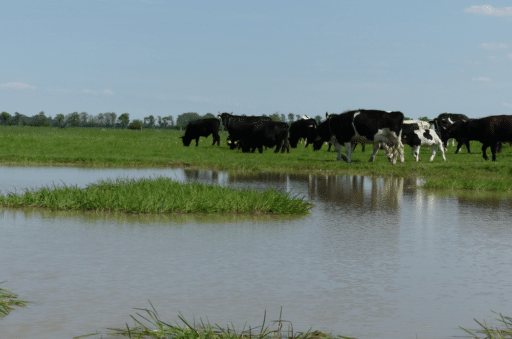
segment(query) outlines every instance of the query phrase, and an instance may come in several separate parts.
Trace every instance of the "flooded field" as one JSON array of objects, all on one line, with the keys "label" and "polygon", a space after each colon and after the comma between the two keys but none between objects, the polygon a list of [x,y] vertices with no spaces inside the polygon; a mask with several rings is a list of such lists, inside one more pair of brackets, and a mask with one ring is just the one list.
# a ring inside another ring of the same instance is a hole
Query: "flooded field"
[{"label": "flooded field", "polygon": [[477,328],[474,318],[496,325],[494,311],[511,315],[509,294],[512,289],[512,199],[459,197],[440,195],[414,188],[416,182],[402,179],[349,176],[311,176],[276,174],[237,176],[214,172],[161,169],[107,169],[0,167],[0,190],[2,194],[54,184],[85,186],[104,178],[166,176],[181,181],[197,181],[228,186],[261,189],[272,187],[304,197],[316,205],[311,214],[303,218],[228,216],[139,216],[107,213],[55,212],[38,209],[0,209],[0,232],[2,236],[0,276],[4,288],[10,288],[22,298],[35,302],[0,320],[1,338],[68,338],[114,327],[123,327],[136,307],[148,307],[150,299],[164,320],[175,321],[179,311],[188,319],[208,318],[211,323],[260,326],[265,309],[269,320],[277,319],[282,305],[284,319],[292,321],[295,330],[312,329],[360,338],[452,338],[466,335],[459,327]]}]

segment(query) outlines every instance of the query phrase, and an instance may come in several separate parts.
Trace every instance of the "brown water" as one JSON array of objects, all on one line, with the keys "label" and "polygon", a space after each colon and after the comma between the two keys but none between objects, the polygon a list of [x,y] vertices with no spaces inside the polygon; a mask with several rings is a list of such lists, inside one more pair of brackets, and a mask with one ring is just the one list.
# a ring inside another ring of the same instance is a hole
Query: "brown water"
[{"label": "brown water", "polygon": [[0,281],[8,280],[1,287],[11,288],[23,298],[35,302],[26,308],[18,309],[0,321],[0,338],[68,338],[133,323],[129,317],[135,307],[149,307],[149,298],[164,320],[175,321],[180,310],[187,319],[206,317],[213,323],[258,326],[266,309],[267,321],[277,319],[282,305],[284,319],[292,321],[295,330],[315,329],[360,338],[449,338],[466,335],[458,326],[477,329],[473,317],[496,326],[494,310],[511,316],[512,266],[511,200],[461,198],[440,196],[411,186],[413,182],[401,179],[377,179],[353,176],[322,177],[266,174],[235,178],[223,173],[177,170],[151,170],[2,167],[0,171],[0,189],[2,193],[62,183],[81,187],[107,177],[167,176],[183,181],[195,180],[224,185],[262,189],[273,187],[304,197],[316,205],[311,214],[303,218],[180,216],[129,216],[124,214],[57,212],[35,209],[18,210],[0,209]]}]

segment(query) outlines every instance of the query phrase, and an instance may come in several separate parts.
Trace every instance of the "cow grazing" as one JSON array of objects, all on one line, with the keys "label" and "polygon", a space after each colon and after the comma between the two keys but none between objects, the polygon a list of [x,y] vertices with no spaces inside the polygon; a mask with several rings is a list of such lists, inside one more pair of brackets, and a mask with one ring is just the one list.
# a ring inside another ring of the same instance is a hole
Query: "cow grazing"
[{"label": "cow grazing", "polygon": [[260,154],[263,152],[263,146],[268,147],[272,147],[276,146],[274,153],[278,153],[280,149],[283,154],[286,150],[289,154],[289,147],[288,136],[289,128],[288,123],[271,121],[260,121],[249,125],[245,125],[240,128],[240,137],[239,142],[242,149],[242,152],[247,153],[249,152],[254,153],[255,149],[258,148]]},{"label": "cow grazing", "polygon": [[[447,148],[449,137],[448,138],[447,129],[448,127],[458,121],[466,121],[469,119],[466,115],[458,113],[451,113],[447,112],[441,114],[436,118],[430,121],[432,123],[433,127],[438,135],[441,139],[445,148]],[[454,143],[452,139],[452,146],[454,146]]]},{"label": "cow grazing", "polygon": [[432,149],[432,155],[430,161],[434,159],[437,151],[436,146],[439,147],[444,161],[446,161],[444,150],[441,139],[439,137],[436,133],[434,129],[418,129],[412,124],[405,124],[404,122],[402,129],[402,140],[403,144],[407,144],[412,147],[411,152],[414,157],[415,157],[416,161],[420,161],[419,156],[420,146],[430,146]]},{"label": "cow grazing", "polygon": [[461,124],[459,135],[462,140],[475,140],[480,141],[482,144],[483,159],[488,160],[486,149],[490,146],[492,154],[492,160],[496,162],[496,154],[499,143],[512,141],[512,115],[499,115],[495,116],[490,116],[478,119],[472,119]]},{"label": "cow grazing", "polygon": [[[320,124],[317,129],[317,137],[314,144],[314,149],[318,151],[325,140],[330,140],[334,135],[338,153],[337,160],[345,159],[350,164],[352,151],[351,141],[374,144],[373,153],[370,158],[370,162],[374,161],[375,157],[380,145],[385,149],[387,157],[392,164],[396,164],[397,158],[400,157],[400,162],[404,163],[404,154],[403,145],[401,141],[401,135],[404,116],[402,112],[389,112],[377,110],[364,110],[360,109],[346,112],[341,114],[327,117],[329,118]],[[346,158],[341,152],[341,144],[344,144],[347,154]]]},{"label": "cow grazing", "polygon": [[272,118],[268,117],[258,116],[240,116],[231,114],[226,112],[222,113],[219,112],[218,116],[221,120],[223,125],[225,126],[228,131],[229,135],[229,140],[231,141],[230,148],[233,149],[237,147],[233,145],[238,143],[241,138],[243,134],[243,127],[248,126],[260,121],[272,121]]},{"label": "cow grazing", "polygon": [[290,132],[289,143],[292,148],[296,148],[298,143],[299,139],[305,139],[306,143],[305,147],[314,142],[315,132],[314,130],[317,128],[317,124],[316,120],[305,115],[303,118],[291,124],[289,130]]},{"label": "cow grazing", "polygon": [[185,135],[181,137],[183,142],[183,145],[188,147],[193,139],[196,139],[196,146],[198,146],[200,136],[207,137],[211,134],[213,135],[213,145],[217,142],[218,145],[220,145],[220,138],[218,133],[220,125],[220,121],[216,119],[200,119],[189,123],[186,128]]}]

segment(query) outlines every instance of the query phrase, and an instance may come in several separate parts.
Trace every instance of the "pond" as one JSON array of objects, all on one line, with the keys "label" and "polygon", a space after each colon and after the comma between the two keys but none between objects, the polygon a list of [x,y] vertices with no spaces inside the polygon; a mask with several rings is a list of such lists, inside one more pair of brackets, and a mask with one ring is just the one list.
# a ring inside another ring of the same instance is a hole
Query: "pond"
[{"label": "pond", "polygon": [[133,324],[128,315],[135,315],[135,307],[148,308],[150,299],[164,321],[176,322],[180,311],[186,319],[208,319],[211,323],[259,326],[267,310],[267,321],[277,319],[282,306],[284,319],[292,321],[295,331],[312,329],[360,338],[450,338],[466,334],[459,327],[478,329],[474,318],[497,326],[495,311],[511,316],[509,294],[512,289],[512,199],[483,199],[443,196],[417,188],[413,180],[348,176],[320,176],[273,174],[237,176],[209,171],[192,171],[180,169],[90,169],[51,167],[0,167],[0,192],[5,193],[55,184],[85,186],[104,178],[165,176],[181,181],[197,181],[228,186],[261,189],[273,187],[308,199],[316,205],[307,217],[177,216],[139,216],[103,213],[55,212],[39,209],[0,209],[1,259],[0,280],[22,298],[35,302],[0,320],[0,331],[5,338],[66,338]]}]

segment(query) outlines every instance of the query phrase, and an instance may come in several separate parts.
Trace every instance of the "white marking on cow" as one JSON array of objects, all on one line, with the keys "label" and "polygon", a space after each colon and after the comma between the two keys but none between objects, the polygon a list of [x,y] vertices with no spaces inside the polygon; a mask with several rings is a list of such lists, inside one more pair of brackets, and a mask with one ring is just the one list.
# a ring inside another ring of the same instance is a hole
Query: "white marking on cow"
[{"label": "white marking on cow", "polygon": [[303,115],[302,119],[307,120],[312,119],[312,118],[306,115]]},{"label": "white marking on cow", "polygon": [[430,129],[430,125],[432,125],[428,122],[419,120],[405,120],[404,119],[403,124],[417,124],[420,128],[425,129]]}]

